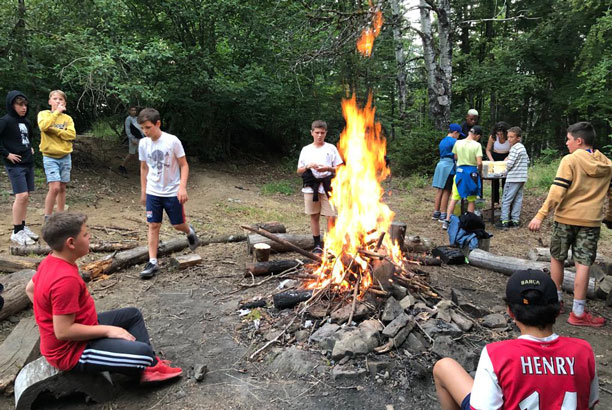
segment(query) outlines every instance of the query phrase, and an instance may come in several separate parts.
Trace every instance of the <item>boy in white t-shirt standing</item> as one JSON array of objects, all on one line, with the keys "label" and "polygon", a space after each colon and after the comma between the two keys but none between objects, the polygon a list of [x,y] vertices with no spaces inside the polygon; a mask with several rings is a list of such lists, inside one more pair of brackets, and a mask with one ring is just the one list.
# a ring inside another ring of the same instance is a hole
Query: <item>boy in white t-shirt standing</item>
[{"label": "boy in white t-shirt standing", "polygon": [[335,175],[336,168],[343,163],[337,148],[333,145],[325,142],[327,131],[327,125],[325,121],[317,120],[312,123],[311,132],[313,143],[302,148],[298,161],[297,174],[302,176],[305,207],[305,213],[310,216],[310,224],[315,246],[314,253],[321,253],[323,248],[320,231],[320,215],[326,216],[328,221],[328,231],[333,225],[336,212],[329,202],[331,191],[331,180]]},{"label": "boy in white t-shirt standing", "polygon": [[186,223],[184,209],[184,204],[188,199],[186,187],[189,173],[189,168],[183,147],[179,139],[175,136],[162,131],[159,111],[152,108],[144,108],[138,116],[138,122],[146,138],[141,139],[139,146],[139,154],[141,177],[141,203],[146,206],[146,214],[148,226],[148,239],[149,261],[139,276],[143,279],[152,278],[159,270],[157,256],[162,215],[165,210],[174,228],[186,234],[188,239],[190,249],[195,250],[199,244],[199,240],[192,226]]}]

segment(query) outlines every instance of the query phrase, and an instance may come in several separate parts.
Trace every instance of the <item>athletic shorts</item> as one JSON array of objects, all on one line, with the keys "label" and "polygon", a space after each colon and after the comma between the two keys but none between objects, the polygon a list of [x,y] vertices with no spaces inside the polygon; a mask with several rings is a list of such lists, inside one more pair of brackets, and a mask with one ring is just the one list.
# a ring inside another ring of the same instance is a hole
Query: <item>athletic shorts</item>
[{"label": "athletic shorts", "polygon": [[70,181],[71,165],[71,155],[69,154],[61,158],[54,158],[46,156],[43,156],[43,163],[47,179],[47,183],[56,182],[68,183]]},{"label": "athletic shorts", "polygon": [[146,194],[146,215],[148,223],[162,223],[163,211],[165,210],[168,217],[172,225],[179,225],[185,222],[184,208],[176,196],[172,197],[162,197]]},{"label": "athletic shorts", "polygon": [[470,410],[470,403],[471,393],[469,393],[464,399],[461,404],[461,410]]},{"label": "athletic shorts", "polygon": [[443,190],[452,191],[452,189],[454,182],[454,174],[449,174],[448,176],[444,187]]},{"label": "athletic shorts", "polygon": [[[458,191],[458,189],[453,175],[452,192],[452,196],[450,197],[454,200],[458,201],[462,199]],[[467,198],[463,198],[465,199],[469,202],[475,202],[477,197],[478,196],[474,195],[472,196],[468,196]]]},{"label": "athletic shorts", "polygon": [[566,260],[568,251],[572,247],[573,257],[574,261],[583,265],[589,266],[594,263],[597,253],[597,247],[600,234],[600,227],[586,227],[563,224],[555,221],[553,225],[550,247],[551,256],[558,260]]},{"label": "athletic shorts", "polygon": [[313,193],[304,193],[305,214],[312,215],[319,214],[323,216],[329,217],[333,217],[337,216],[335,209],[331,205],[326,195],[326,194],[319,193],[317,202],[313,202]]},{"label": "athletic shorts", "polygon": [[13,192],[15,194],[34,191],[35,187],[34,180],[34,165],[30,166],[17,166],[5,167],[10,181],[12,186]]},{"label": "athletic shorts", "polygon": [[140,141],[139,139],[137,144],[132,144],[130,140],[128,138],[128,150],[129,154],[134,154],[132,155],[138,154],[139,143]]}]

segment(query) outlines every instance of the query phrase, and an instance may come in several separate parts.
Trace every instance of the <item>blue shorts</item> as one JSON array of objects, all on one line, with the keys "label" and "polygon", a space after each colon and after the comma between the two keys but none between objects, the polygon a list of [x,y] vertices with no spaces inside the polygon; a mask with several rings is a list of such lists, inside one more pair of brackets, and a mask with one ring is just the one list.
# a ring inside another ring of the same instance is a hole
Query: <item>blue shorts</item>
[{"label": "blue shorts", "polygon": [[172,197],[162,197],[146,194],[146,215],[148,223],[162,223],[163,211],[164,209],[169,218],[172,225],[179,225],[185,222],[184,208],[176,196]]},{"label": "blue shorts", "polygon": [[34,180],[34,166],[33,165],[29,166],[5,166],[10,181],[12,186],[13,192],[14,194],[18,194],[26,192],[34,191],[35,187]]},{"label": "blue shorts", "polygon": [[470,405],[470,401],[471,393],[469,393],[464,399],[461,404],[461,410],[469,410],[471,409]]},{"label": "blue shorts", "polygon": [[69,154],[61,158],[54,158],[46,156],[43,156],[43,163],[47,179],[47,183],[56,182],[68,183],[70,181],[71,163],[71,155]]}]

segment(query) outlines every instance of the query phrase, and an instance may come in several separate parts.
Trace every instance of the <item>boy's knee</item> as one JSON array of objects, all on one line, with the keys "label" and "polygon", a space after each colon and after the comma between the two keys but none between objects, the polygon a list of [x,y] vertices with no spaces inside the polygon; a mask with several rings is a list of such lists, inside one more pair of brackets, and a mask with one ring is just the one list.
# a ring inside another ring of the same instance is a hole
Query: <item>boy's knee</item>
[{"label": "boy's knee", "polygon": [[15,202],[20,203],[24,203],[28,201],[29,199],[29,193],[27,192],[21,192],[23,193],[16,194],[15,197]]},{"label": "boy's knee", "polygon": [[454,359],[447,357],[441,359],[436,362],[433,368],[433,374],[434,378],[439,380],[441,378],[445,375],[449,373],[451,370],[457,366],[461,366]]},{"label": "boy's knee", "polygon": [[149,230],[154,231],[159,231],[161,227],[161,223],[157,222],[150,222],[148,223],[149,227]]}]

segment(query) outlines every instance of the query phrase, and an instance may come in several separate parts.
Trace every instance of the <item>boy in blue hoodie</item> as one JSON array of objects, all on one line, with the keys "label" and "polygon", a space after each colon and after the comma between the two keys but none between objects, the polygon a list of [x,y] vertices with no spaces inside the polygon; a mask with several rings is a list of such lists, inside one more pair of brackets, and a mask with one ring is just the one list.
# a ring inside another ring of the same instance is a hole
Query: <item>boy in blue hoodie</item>
[{"label": "boy in blue hoodie", "polygon": [[34,191],[34,166],[33,155],[34,151],[31,143],[33,132],[30,122],[26,118],[28,111],[28,100],[22,92],[14,90],[8,93],[6,99],[6,106],[7,114],[0,119],[0,150],[12,187],[15,198],[12,208],[13,232],[11,236],[11,241],[21,246],[34,244],[39,237],[27,227],[26,222],[27,207],[29,202],[29,192]]}]

